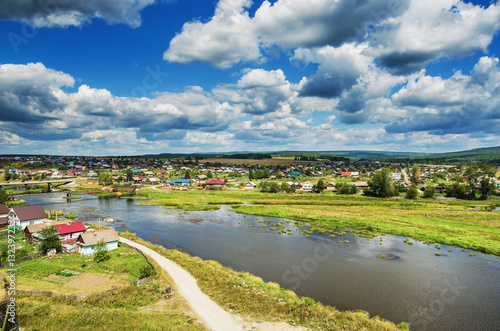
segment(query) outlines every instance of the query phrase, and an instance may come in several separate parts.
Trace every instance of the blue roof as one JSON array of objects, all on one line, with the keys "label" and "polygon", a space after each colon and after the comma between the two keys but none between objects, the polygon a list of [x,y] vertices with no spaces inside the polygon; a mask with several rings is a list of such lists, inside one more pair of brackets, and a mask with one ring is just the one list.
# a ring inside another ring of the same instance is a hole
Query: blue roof
[{"label": "blue roof", "polygon": [[174,179],[176,180],[172,180],[171,183],[190,183],[191,180],[192,182],[192,179]]}]

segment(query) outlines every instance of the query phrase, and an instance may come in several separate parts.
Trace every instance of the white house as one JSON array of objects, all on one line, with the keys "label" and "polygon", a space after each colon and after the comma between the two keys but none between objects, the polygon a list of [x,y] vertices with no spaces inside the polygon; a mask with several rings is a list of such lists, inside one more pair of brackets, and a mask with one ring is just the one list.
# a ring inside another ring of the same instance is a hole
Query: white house
[{"label": "white house", "polygon": [[254,189],[258,186],[256,184],[252,182],[248,182],[245,186],[245,189]]},{"label": "white house", "polygon": [[79,247],[79,252],[83,255],[89,256],[94,254],[94,247],[98,242],[103,241],[106,243],[106,247],[108,251],[113,250],[118,248],[118,235],[114,228],[100,230],[88,231],[80,234],[76,242]]},{"label": "white house", "polygon": [[11,209],[8,215],[9,223],[18,226],[20,226],[23,230],[26,226],[30,225],[43,223],[47,216],[41,205],[32,205],[30,206],[25,206],[15,207]]},{"label": "white house", "polygon": [[302,185],[302,190],[312,190],[313,184],[311,182],[307,182],[303,184]]},{"label": "white house", "polygon": [[50,177],[52,178],[50,179],[59,179],[63,177],[61,173],[58,171],[54,171]]}]

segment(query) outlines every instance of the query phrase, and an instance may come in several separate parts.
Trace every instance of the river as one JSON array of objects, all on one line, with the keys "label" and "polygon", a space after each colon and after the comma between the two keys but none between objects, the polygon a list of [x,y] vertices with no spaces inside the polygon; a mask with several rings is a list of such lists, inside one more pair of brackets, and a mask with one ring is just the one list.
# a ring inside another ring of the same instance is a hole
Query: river
[{"label": "river", "polygon": [[[373,316],[379,316],[397,323],[403,321],[410,322],[411,330],[500,330],[500,259],[494,256],[443,245],[440,250],[415,240],[411,246],[403,241],[407,238],[388,235],[371,239],[356,237],[349,233],[340,237],[331,238],[328,232],[324,234],[312,233],[308,239],[290,220],[284,221],[285,229],[292,229],[292,235],[280,234],[276,231],[265,231],[282,219],[238,214],[230,211],[230,206],[224,206],[218,211],[193,211],[171,210],[158,206],[138,206],[132,200],[87,195],[67,203],[62,193],[29,194],[22,197],[29,204],[42,204],[45,210],[55,209],[80,215],[77,220],[96,223],[98,219],[107,217],[118,219],[117,223],[100,223],[123,231],[128,228],[142,238],[169,248],[176,248],[205,259],[215,260],[238,271],[245,271],[293,290],[299,295],[308,296],[342,310],[366,310]],[[434,256],[439,251],[441,256]]]}]

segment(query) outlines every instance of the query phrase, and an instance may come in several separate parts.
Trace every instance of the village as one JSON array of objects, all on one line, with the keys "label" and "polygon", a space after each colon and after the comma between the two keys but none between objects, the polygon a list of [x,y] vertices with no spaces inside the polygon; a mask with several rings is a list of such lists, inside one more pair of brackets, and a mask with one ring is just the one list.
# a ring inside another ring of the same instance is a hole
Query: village
[{"label": "village", "polygon": [[[0,204],[0,226],[9,229],[11,233],[24,233],[25,237],[25,244],[30,245],[38,244],[41,239],[40,235],[45,228],[54,227],[57,231],[58,239],[60,243],[60,251],[67,254],[78,253],[89,257],[95,253],[95,245],[102,241],[106,250],[112,250],[118,248],[118,235],[114,228],[95,230],[85,225],[81,222],[77,222],[67,219],[57,219],[59,213],[51,211],[45,211],[41,205],[17,206],[10,209],[3,204]],[[51,249],[50,254],[54,255],[56,253]],[[54,217],[48,216],[53,214]]]},{"label": "village", "polygon": [[[466,182],[470,176],[467,172],[468,166],[432,165],[409,163],[389,164],[371,160],[332,161],[326,160],[307,161],[285,160],[274,165],[262,160],[233,160],[229,162],[224,159],[203,161],[189,157],[181,159],[121,158],[59,157],[1,157],[0,163],[5,165],[0,171],[6,183],[24,183],[29,188],[29,182],[66,179],[74,181],[76,185],[93,185],[154,186],[177,189],[195,188],[218,189],[257,189],[262,181],[276,181],[278,186],[286,183],[286,187],[293,187],[297,191],[312,191],[315,184],[321,179],[325,190],[336,190],[335,185],[339,183],[355,187],[358,193],[369,187],[368,181],[383,168],[391,169],[390,176],[400,193],[406,192],[413,184],[422,191],[432,186],[436,193],[444,193],[447,187],[457,182]],[[483,177],[491,178],[492,184],[499,190],[500,180],[496,174],[500,168],[488,167],[489,176],[480,172],[474,184],[479,185]]]}]

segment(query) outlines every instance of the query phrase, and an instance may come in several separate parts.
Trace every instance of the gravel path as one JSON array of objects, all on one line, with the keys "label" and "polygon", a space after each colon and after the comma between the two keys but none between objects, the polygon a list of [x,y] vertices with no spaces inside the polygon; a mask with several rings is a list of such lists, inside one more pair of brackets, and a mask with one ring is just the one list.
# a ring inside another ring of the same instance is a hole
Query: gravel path
[{"label": "gravel path", "polygon": [[194,311],[204,322],[207,327],[213,330],[229,331],[244,330],[234,317],[219,306],[200,290],[195,279],[186,271],[172,261],[162,256],[156,252],[142,245],[121,237],[120,236],[119,241],[137,248],[147,255],[154,259],[161,267],[165,269],[175,282],[180,293],[187,301]]}]

